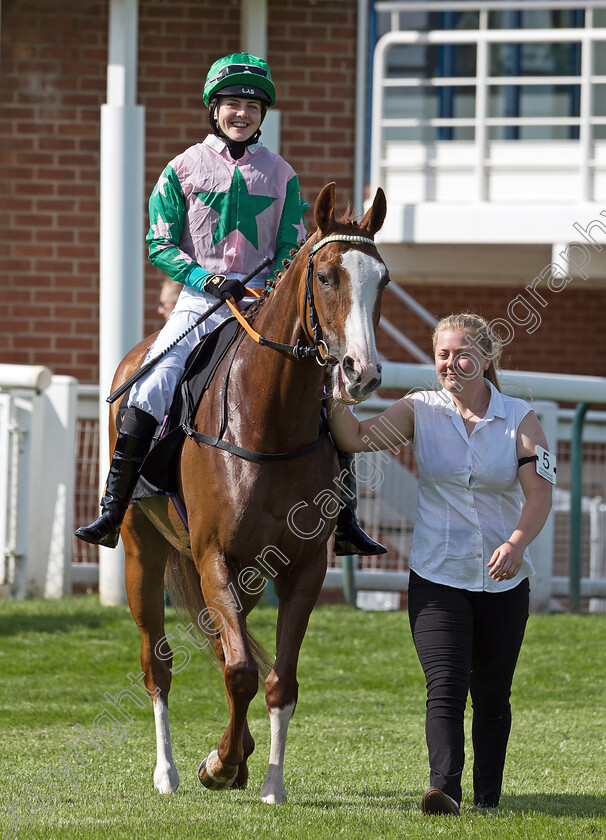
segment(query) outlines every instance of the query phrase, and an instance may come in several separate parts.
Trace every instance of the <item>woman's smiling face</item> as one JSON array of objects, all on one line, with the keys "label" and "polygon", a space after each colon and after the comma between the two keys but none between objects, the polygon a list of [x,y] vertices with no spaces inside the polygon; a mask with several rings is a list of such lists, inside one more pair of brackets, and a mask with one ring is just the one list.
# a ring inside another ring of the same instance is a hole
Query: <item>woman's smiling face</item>
[{"label": "woman's smiling face", "polygon": [[436,338],[435,351],[436,372],[440,383],[450,390],[459,391],[467,383],[483,377],[485,371],[489,365],[489,361],[483,354],[470,334],[465,331],[444,329],[439,332]]},{"label": "woman's smiling face", "polygon": [[230,96],[220,97],[216,113],[216,117],[219,127],[229,139],[238,142],[246,142],[259,128],[262,118],[262,108],[260,100]]}]

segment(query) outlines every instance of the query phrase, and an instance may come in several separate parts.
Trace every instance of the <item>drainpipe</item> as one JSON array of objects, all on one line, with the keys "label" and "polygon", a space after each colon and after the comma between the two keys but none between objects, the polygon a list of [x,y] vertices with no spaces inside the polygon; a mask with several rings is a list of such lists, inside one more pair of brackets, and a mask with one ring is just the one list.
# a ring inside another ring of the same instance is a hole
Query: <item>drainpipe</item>
[{"label": "drainpipe", "polygon": [[[240,11],[240,46],[241,50],[268,60],[268,7],[267,0],[242,0]],[[278,107],[269,108],[263,122],[261,142],[272,152],[280,154],[281,113]]]},{"label": "drainpipe", "polygon": [[369,40],[369,14],[375,14],[373,10],[369,10],[368,0],[358,0],[357,9],[357,21],[356,96],[355,130],[354,191],[353,201],[356,214],[362,214],[364,206],[364,195],[366,176],[366,159],[367,139],[366,134],[367,116],[369,112],[368,91],[368,52],[371,47]]},{"label": "drainpipe", "polygon": [[[105,401],[110,391],[114,372],[121,360],[143,337],[144,171],[144,107],[136,105],[138,36],[138,0],[110,0],[107,82],[107,103],[101,106],[100,268],[100,414],[100,483],[104,483],[109,467],[108,436],[108,407]],[[99,590],[101,603],[105,605],[120,605],[126,602],[124,579],[124,554],[121,541],[116,549],[99,547]]]}]

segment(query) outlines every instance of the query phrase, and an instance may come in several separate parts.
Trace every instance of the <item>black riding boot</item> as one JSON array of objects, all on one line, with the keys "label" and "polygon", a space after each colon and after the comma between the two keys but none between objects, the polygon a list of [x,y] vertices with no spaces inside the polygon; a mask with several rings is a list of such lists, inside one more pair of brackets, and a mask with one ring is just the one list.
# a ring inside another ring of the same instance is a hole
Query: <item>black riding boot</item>
[{"label": "black riding boot", "polygon": [[157,423],[153,416],[133,406],[128,408],[117,439],[101,504],[102,515],[90,525],[78,528],[75,533],[78,538],[86,542],[113,548],[117,545],[121,526],[133,492],[137,483],[142,463],[149,451]]},{"label": "black riding boot", "polygon": [[341,501],[346,504],[338,513],[334,543],[334,551],[336,556],[358,555],[379,555],[387,553],[387,548],[370,538],[361,527],[357,519],[357,489],[355,473],[352,468],[354,463],[354,455],[343,452],[337,448],[337,452],[341,471],[340,480],[343,490]]}]

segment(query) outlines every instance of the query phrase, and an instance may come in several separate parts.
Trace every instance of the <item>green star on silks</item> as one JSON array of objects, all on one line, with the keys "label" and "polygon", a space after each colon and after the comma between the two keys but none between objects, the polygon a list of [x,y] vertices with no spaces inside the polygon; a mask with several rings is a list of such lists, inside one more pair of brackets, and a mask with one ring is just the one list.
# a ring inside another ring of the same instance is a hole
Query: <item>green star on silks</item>
[{"label": "green star on silks", "polygon": [[225,192],[204,192],[196,193],[197,197],[205,204],[217,212],[219,216],[212,240],[213,247],[233,231],[237,230],[258,249],[258,232],[256,217],[277,199],[269,196],[251,195],[248,190],[245,180],[238,167],[236,167],[229,190]]}]

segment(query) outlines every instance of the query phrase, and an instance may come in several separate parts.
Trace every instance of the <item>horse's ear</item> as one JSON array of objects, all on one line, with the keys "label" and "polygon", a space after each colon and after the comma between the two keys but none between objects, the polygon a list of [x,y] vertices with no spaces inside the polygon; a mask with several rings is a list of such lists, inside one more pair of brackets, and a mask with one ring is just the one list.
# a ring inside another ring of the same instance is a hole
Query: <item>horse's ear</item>
[{"label": "horse's ear", "polygon": [[334,226],[335,221],[334,217],[335,199],[335,182],[331,182],[325,186],[319,194],[316,201],[315,208],[315,220],[318,230],[322,235],[326,235]]},{"label": "horse's ear", "polygon": [[364,216],[359,226],[364,229],[372,236],[382,227],[386,215],[387,207],[386,199],[384,191],[379,187],[377,191],[372,205]]}]

